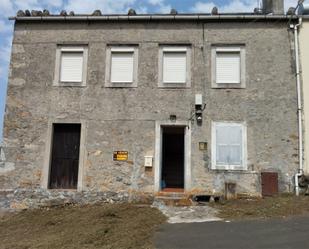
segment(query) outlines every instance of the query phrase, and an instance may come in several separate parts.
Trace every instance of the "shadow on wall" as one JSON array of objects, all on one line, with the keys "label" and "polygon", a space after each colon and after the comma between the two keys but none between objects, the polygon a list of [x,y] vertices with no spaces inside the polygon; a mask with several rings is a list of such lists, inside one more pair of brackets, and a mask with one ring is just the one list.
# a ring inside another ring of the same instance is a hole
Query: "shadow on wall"
[{"label": "shadow on wall", "polygon": [[3,147],[0,143],[0,163],[5,162],[5,155],[4,152]]},{"label": "shadow on wall", "polygon": [[0,145],[0,175],[3,174],[4,174],[15,169],[15,164],[13,163],[6,162],[6,160],[4,150],[2,145]]}]

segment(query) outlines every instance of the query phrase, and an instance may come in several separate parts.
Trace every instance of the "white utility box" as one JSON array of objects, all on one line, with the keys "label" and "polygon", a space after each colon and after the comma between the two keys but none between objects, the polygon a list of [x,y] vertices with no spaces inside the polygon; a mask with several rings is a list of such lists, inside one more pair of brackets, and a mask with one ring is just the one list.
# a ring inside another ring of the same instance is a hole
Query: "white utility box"
[{"label": "white utility box", "polygon": [[147,167],[152,167],[153,165],[153,156],[145,156],[144,159],[145,157],[145,161],[144,166]]},{"label": "white utility box", "polygon": [[202,105],[203,103],[203,99],[202,101],[203,97],[202,99],[202,94],[195,94],[195,105]]}]

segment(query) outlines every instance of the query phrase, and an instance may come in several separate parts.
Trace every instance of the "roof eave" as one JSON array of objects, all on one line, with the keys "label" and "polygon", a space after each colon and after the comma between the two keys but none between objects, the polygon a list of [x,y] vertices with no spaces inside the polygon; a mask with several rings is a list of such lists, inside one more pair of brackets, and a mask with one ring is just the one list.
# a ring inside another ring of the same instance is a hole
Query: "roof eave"
[{"label": "roof eave", "polygon": [[297,19],[299,16],[281,15],[259,15],[221,14],[218,15],[200,14],[193,15],[189,14],[178,14],[176,15],[122,15],[105,15],[99,16],[87,15],[65,16],[19,16],[9,17],[9,20],[22,21],[131,21],[148,21],[153,20],[157,21],[162,20],[162,21],[171,20],[185,20],[189,21],[202,20],[229,20],[233,21],[242,20],[280,20]]}]

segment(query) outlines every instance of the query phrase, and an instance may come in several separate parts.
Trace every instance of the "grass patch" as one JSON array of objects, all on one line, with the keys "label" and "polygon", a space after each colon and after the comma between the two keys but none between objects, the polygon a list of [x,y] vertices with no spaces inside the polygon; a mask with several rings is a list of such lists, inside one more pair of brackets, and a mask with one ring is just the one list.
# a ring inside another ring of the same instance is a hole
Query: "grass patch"
[{"label": "grass patch", "polygon": [[237,219],[264,218],[283,217],[301,215],[309,215],[309,196],[301,196],[297,197],[292,195],[285,195],[287,194],[275,197],[271,197],[256,199],[244,199],[232,200],[224,201],[220,203],[215,203],[209,204],[213,207],[219,210],[218,217],[225,219]]},{"label": "grass patch", "polygon": [[142,206],[127,204],[106,204],[102,205],[82,206],[70,206],[59,208],[23,211],[16,214],[8,214],[0,218],[0,249],[13,249],[60,248],[101,248],[105,249],[114,248],[120,249],[139,248],[153,248],[152,240],[152,236],[156,226],[164,222],[165,218],[159,210],[146,206]]}]

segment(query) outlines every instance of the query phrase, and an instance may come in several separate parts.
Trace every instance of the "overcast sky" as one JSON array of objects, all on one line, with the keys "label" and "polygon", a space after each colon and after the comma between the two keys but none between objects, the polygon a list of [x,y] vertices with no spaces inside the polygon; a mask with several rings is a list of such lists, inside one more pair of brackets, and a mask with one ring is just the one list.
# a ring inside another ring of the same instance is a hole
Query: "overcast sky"
[{"label": "overcast sky", "polygon": [[[122,14],[127,13],[128,9],[132,8],[136,9],[137,13],[169,13],[171,8],[176,8],[178,12],[189,13],[187,12],[209,13],[214,5],[219,8],[219,12],[251,12],[254,8],[258,6],[258,0],[0,0],[0,85],[0,143],[2,139],[2,134],[3,118],[7,86],[8,68],[12,38],[13,22],[6,19],[10,16],[14,16],[18,9],[22,9],[23,10],[28,9],[30,10],[35,9],[39,10],[46,9],[55,14],[64,9],[68,11],[74,11],[81,14],[90,13],[96,9],[100,9],[105,14]],[[292,6],[296,6],[298,0],[285,0],[285,10]]]}]

